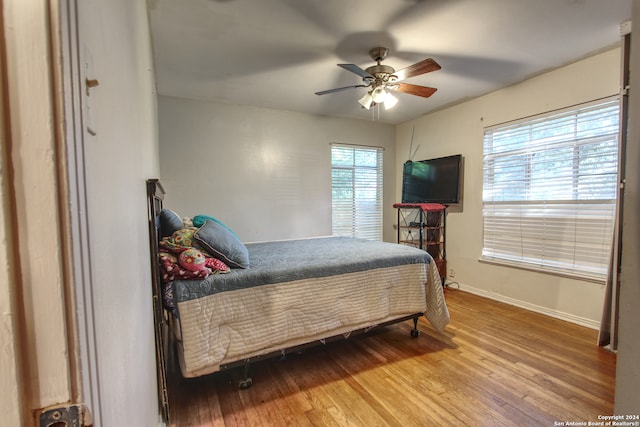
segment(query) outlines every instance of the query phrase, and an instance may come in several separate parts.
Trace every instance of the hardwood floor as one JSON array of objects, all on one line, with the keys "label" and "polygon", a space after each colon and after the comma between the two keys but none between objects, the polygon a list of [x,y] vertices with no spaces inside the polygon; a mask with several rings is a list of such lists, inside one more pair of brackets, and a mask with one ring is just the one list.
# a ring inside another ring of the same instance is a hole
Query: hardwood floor
[{"label": "hardwood floor", "polygon": [[447,290],[446,297],[452,320],[444,333],[437,333],[424,318],[419,321],[419,338],[410,338],[411,321],[389,326],[361,336],[315,348],[286,358],[261,362],[252,367],[253,386],[247,390],[238,390],[237,382],[243,372],[223,372],[195,379],[170,378],[171,426],[329,426],[334,425],[365,426],[555,426],[561,422],[598,421],[598,415],[612,414],[615,383],[615,355],[596,346],[597,331],[459,291]]}]

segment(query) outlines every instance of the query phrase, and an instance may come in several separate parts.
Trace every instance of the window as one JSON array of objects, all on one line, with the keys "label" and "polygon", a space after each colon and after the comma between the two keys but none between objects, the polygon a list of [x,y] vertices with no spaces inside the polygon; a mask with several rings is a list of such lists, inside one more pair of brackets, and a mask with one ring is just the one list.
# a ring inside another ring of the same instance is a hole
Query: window
[{"label": "window", "polygon": [[619,109],[619,99],[608,99],[517,122],[485,129],[484,138],[483,181],[483,246],[482,259],[589,279],[604,280],[607,276],[613,233],[617,192]]},{"label": "window", "polygon": [[383,152],[381,148],[369,147],[360,147],[332,144],[331,152],[332,158],[332,234],[363,238],[373,240],[382,240],[382,178]]}]

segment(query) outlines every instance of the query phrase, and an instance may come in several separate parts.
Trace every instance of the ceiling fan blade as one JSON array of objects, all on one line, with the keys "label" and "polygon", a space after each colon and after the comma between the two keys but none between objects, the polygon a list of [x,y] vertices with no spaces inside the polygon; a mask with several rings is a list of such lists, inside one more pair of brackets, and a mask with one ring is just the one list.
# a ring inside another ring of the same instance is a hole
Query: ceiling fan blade
[{"label": "ceiling fan blade", "polygon": [[401,83],[397,83],[389,88],[396,91],[427,98],[437,91],[436,88],[421,86],[411,84]]},{"label": "ceiling fan blade", "polygon": [[398,71],[394,74],[398,77],[398,81],[404,80],[409,78],[415,76],[423,74],[434,71],[440,70],[441,66],[437,62],[431,58],[426,59],[421,61]]},{"label": "ceiling fan blade", "polygon": [[368,87],[368,85],[354,85],[352,86],[343,87],[317,92],[314,93],[317,95],[322,95],[341,91],[349,89],[356,88]]},{"label": "ceiling fan blade", "polygon": [[369,73],[358,66],[354,64],[336,64],[339,66],[343,68],[364,78],[368,78],[373,79],[374,77]]}]

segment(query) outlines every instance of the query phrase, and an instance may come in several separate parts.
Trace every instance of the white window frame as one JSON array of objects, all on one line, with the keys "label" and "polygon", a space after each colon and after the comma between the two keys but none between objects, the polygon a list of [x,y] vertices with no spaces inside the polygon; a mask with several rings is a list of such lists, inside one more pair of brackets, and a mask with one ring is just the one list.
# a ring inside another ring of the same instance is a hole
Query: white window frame
[{"label": "white window frame", "polygon": [[[383,148],[332,143],[331,147],[332,189],[332,235],[347,236],[382,241],[383,233]],[[371,161],[371,155],[375,155],[375,162]]]},{"label": "white window frame", "polygon": [[481,260],[511,266],[598,282],[605,282],[609,269],[617,201],[619,146],[619,98],[616,96],[485,129],[483,156],[483,247]]}]

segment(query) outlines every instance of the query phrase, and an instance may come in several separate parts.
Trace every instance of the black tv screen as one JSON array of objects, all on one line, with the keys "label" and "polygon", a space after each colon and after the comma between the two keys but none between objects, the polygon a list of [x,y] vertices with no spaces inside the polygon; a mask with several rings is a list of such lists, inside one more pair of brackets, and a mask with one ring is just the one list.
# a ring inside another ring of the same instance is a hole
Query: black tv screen
[{"label": "black tv screen", "polygon": [[462,162],[462,155],[453,155],[450,156],[419,161],[408,161],[404,164],[403,171],[402,196],[402,203],[438,203],[446,205],[459,203],[460,199],[460,182]]}]

